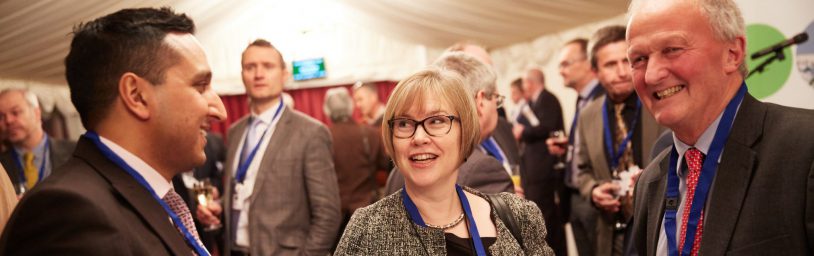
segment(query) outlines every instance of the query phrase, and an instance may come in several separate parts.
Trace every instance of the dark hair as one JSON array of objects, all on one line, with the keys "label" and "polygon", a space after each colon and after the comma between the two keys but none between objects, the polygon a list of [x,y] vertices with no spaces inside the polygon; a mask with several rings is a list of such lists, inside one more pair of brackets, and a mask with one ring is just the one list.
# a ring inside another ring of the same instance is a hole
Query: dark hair
[{"label": "dark hair", "polygon": [[250,47],[254,46],[261,47],[270,48],[274,50],[278,53],[279,57],[279,61],[281,64],[281,68],[284,69],[286,68],[286,63],[284,60],[280,51],[268,41],[264,39],[256,39],[256,40],[250,43],[246,48],[243,53],[245,54],[245,51]]},{"label": "dark hair", "polygon": [[587,57],[588,53],[587,50],[588,44],[588,40],[584,38],[576,38],[569,41],[565,44],[563,45],[566,46],[572,44],[577,44],[582,54]]},{"label": "dark hair", "polygon": [[524,91],[522,87],[522,78],[517,78],[511,82],[510,87],[515,87],[522,92],[523,91]]},{"label": "dark hair", "polygon": [[118,95],[118,82],[124,73],[131,72],[147,80],[155,85],[163,84],[165,71],[177,62],[179,57],[175,51],[162,42],[169,32],[194,34],[195,27],[194,22],[184,14],[177,14],[169,7],[158,8],[124,9],[89,22],[80,24],[74,28],[70,51],[65,60],[65,72],[71,95],[71,99],[79,114],[84,127],[91,130],[106,116],[112,103]]},{"label": "dark hair", "polygon": [[608,45],[614,43],[626,40],[626,27],[619,25],[613,25],[601,28],[595,32],[592,38],[592,43],[590,60],[592,69],[597,70],[598,68],[598,64],[596,58],[596,52],[603,47]]}]

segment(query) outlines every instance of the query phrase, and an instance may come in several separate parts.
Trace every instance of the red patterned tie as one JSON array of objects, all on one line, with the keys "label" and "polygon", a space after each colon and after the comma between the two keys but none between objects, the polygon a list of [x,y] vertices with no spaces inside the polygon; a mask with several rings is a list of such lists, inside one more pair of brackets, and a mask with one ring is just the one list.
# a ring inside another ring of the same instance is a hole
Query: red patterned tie
[{"label": "red patterned tie", "polygon": [[[192,216],[189,209],[187,205],[180,195],[172,188],[162,199],[170,208],[181,220],[183,224],[187,229],[194,237],[197,243],[201,244],[199,236],[193,221]],[[177,225],[176,226],[183,237],[183,233]]]},{"label": "red patterned tie", "polygon": [[[684,246],[684,242],[686,235],[687,222],[688,222],[695,191],[701,171],[704,156],[702,152],[695,148],[690,148],[684,155],[689,171],[686,178],[687,186],[685,205],[683,209],[679,248],[680,251]],[[695,237],[690,255],[697,255],[703,230],[704,212],[703,209],[697,225]]]}]

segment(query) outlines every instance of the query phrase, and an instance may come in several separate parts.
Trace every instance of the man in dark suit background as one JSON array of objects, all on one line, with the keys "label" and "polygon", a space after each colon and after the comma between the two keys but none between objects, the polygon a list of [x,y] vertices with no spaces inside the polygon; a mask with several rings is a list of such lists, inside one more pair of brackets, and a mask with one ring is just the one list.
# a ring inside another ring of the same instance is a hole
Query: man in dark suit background
[{"label": "man in dark suit background", "polygon": [[332,140],[328,129],[320,122],[300,112],[285,106],[281,97],[283,86],[290,75],[280,52],[268,41],[258,38],[244,49],[241,60],[243,82],[249,99],[250,114],[241,119],[230,128],[227,135],[227,156],[224,187],[223,208],[213,203],[210,208],[198,207],[200,220],[208,224],[219,223],[217,216],[223,211],[224,221],[224,233],[227,238],[223,255],[262,255],[293,254],[322,255],[327,254],[336,239],[341,220],[339,191],[331,152]]},{"label": "man in dark suit background", "polygon": [[556,138],[550,138],[545,141],[550,153],[565,160],[564,187],[561,199],[564,210],[564,215],[570,223],[579,255],[586,256],[595,255],[596,227],[596,220],[597,212],[589,200],[580,196],[576,182],[576,178],[579,173],[577,163],[573,160],[575,155],[581,151],[579,143],[581,139],[576,132],[579,125],[579,116],[584,108],[598,97],[605,94],[604,88],[600,85],[591,69],[587,49],[589,40],[582,38],[576,38],[566,43],[560,51],[559,62],[559,72],[563,79],[566,87],[574,89],[578,94],[575,110],[566,144]]},{"label": "man in dark suit background", "polygon": [[126,9],[78,26],[75,30],[69,55],[66,59],[66,75],[73,102],[88,133],[80,139],[71,159],[23,197],[9,221],[0,240],[0,255],[189,255],[192,251],[199,255],[209,255],[198,239],[189,211],[169,182],[174,175],[204,163],[205,123],[225,119],[225,108],[210,86],[211,73],[204,51],[193,35],[194,23],[187,16],[176,14],[169,8],[145,9]]},{"label": "man in dark suit background", "polygon": [[674,145],[660,154],[646,169],[639,178],[635,188],[634,239],[639,253],[649,255],[665,255],[670,251],[682,251],[686,254],[701,255],[814,255],[814,142],[814,111],[792,108],[760,102],[747,92],[744,78],[747,74],[744,19],[734,0],[718,1],[633,1],[627,34],[634,87],[643,103],[659,123],[673,130]]},{"label": "man in dark suit background", "polygon": [[76,144],[69,141],[53,139],[46,134],[42,126],[41,111],[37,97],[30,91],[23,89],[5,89],[0,92],[0,121],[4,126],[2,138],[8,140],[0,143],[12,145],[9,150],[0,154],[0,161],[6,170],[16,192],[19,195],[28,190],[52,173],[54,169],[67,162]]},{"label": "man in dark suit background", "polygon": [[555,171],[553,167],[558,158],[549,153],[546,141],[552,131],[564,130],[564,126],[561,107],[559,101],[555,96],[545,89],[545,79],[542,70],[534,68],[527,71],[523,79],[523,88],[530,107],[535,117],[540,122],[535,127],[527,121],[522,121],[513,127],[513,133],[518,141],[525,146],[522,157],[521,168],[522,185],[527,199],[535,202],[541,210],[545,218],[548,232],[547,241],[557,255],[566,255],[565,230],[564,226],[565,222],[558,197],[564,196],[556,192],[561,190],[563,186],[563,173]]},{"label": "man in dark suit background", "polygon": [[[476,106],[478,110],[481,133],[481,145],[480,150],[475,150],[459,168],[458,184],[471,187],[485,193],[514,192],[514,186],[509,173],[507,153],[497,143],[492,135],[497,126],[498,118],[496,109],[503,99],[496,91],[496,77],[492,68],[472,55],[462,52],[447,52],[432,64],[458,73],[462,76],[469,92],[475,99]],[[391,194],[404,186],[403,178],[397,170],[390,174],[386,188],[386,194]],[[492,143],[488,146],[484,146],[484,143]]]}]

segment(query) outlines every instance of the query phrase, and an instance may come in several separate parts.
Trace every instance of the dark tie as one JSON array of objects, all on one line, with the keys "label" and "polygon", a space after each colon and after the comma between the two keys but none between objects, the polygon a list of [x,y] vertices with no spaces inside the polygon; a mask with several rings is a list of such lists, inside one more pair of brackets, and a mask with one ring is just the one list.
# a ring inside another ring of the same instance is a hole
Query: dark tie
[{"label": "dark tie", "polygon": [[[684,157],[686,161],[688,169],[688,173],[686,178],[687,186],[685,205],[683,211],[679,247],[679,251],[684,246],[687,224],[697,183],[700,175],[704,157],[702,152],[695,148],[691,148],[685,153]],[[695,237],[690,255],[697,255],[703,230],[703,225],[704,211],[702,210],[697,226]]]},{"label": "dark tie", "polygon": [[[183,224],[187,229],[194,237],[198,244],[202,244],[201,242],[189,209],[186,203],[177,192],[172,188],[162,199],[170,208],[181,220]],[[176,223],[176,227],[183,236],[183,233]]]},{"label": "dark tie", "polygon": [[[618,149],[619,146],[628,134],[628,128],[623,117],[622,113],[624,109],[624,103],[620,103],[615,105],[616,130],[614,145],[614,149]],[[632,141],[628,141],[625,146],[624,151],[618,162],[618,166],[613,167],[611,168],[616,168],[617,171],[627,170],[631,166],[632,162]]]}]

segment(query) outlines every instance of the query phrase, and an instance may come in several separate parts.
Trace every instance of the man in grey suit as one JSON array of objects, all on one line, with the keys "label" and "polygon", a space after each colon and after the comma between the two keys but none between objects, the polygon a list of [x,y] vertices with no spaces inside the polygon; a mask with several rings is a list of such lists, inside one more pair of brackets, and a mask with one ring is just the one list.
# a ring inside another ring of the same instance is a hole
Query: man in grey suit
[{"label": "man in grey suit", "polygon": [[[475,99],[478,110],[481,133],[481,150],[475,150],[459,168],[458,184],[468,186],[485,193],[514,192],[514,186],[511,182],[508,155],[497,143],[491,134],[495,131],[498,121],[497,108],[502,103],[503,97],[498,94],[495,87],[496,75],[491,67],[469,54],[461,52],[448,52],[441,56],[434,64],[456,72],[464,78],[469,92]],[[385,194],[391,194],[403,187],[403,178],[399,172],[393,171],[388,179]]]},{"label": "man in grey suit", "polygon": [[[591,66],[607,93],[588,105],[580,115],[578,133],[580,140],[580,150],[575,158],[579,171],[577,182],[582,197],[586,199],[602,211],[594,220],[596,229],[595,255],[622,255],[627,222],[632,214],[631,194],[626,194],[620,198],[616,196],[621,188],[613,180],[626,171],[632,174],[650,162],[650,149],[662,130],[652,117],[645,113],[634,90],[631,80],[629,63],[626,55],[625,26],[608,26],[598,30],[592,39],[591,58]],[[614,110],[617,108],[621,108],[618,116]],[[612,145],[612,150],[608,150],[607,145]],[[622,123],[618,122],[618,117],[622,117]],[[622,140],[629,136],[627,142]]]},{"label": "man in grey suit", "polygon": [[744,21],[737,5],[732,0],[700,1],[677,1],[632,2],[627,36],[634,86],[643,103],[660,124],[673,130],[674,145],[660,154],[643,172],[636,185],[633,235],[639,254],[666,255],[670,252],[697,255],[814,255],[814,150],[814,111],[792,108],[760,102],[747,93],[744,78],[747,74]]},{"label": "man in grey suit", "polygon": [[[227,238],[224,248],[224,255],[327,255],[336,238],[341,219],[339,191],[331,153],[332,147],[331,136],[327,128],[316,120],[285,106],[281,97],[282,88],[289,75],[280,52],[267,40],[257,39],[246,48],[242,56],[242,76],[250,102],[250,116],[244,117],[229,129],[227,136],[228,141],[224,191],[224,234]],[[213,223],[212,214],[221,210],[199,207],[202,222]]]},{"label": "man in grey suit", "polygon": [[55,139],[48,136],[42,128],[41,110],[36,95],[25,89],[5,89],[0,92],[0,120],[7,129],[3,129],[4,135],[0,137],[6,138],[12,147],[7,151],[0,154],[0,160],[13,184],[14,191],[19,195],[30,189],[40,181],[51,174],[53,170],[68,161],[75,146],[73,142]]}]

